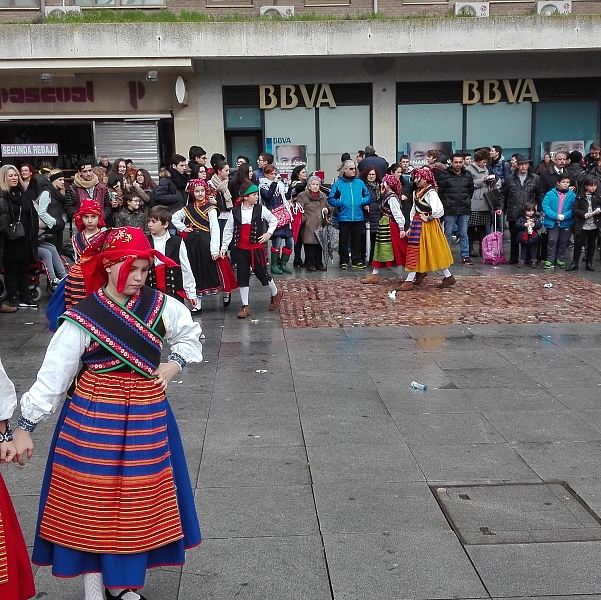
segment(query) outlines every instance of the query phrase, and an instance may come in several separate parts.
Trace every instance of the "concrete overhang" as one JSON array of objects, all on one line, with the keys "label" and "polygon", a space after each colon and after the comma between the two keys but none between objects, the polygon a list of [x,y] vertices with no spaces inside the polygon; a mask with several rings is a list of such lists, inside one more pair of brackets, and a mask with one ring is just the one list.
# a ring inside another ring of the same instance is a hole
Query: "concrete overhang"
[{"label": "concrete overhang", "polygon": [[392,20],[210,23],[28,24],[0,25],[0,58],[0,71],[62,70],[66,72],[121,71],[147,69],[183,71],[194,70],[194,60],[260,59],[280,58],[442,56],[459,54],[481,56],[501,52],[561,52],[597,49],[600,45],[601,15],[573,15],[558,17],[499,17],[487,19],[453,18],[412,18]]}]

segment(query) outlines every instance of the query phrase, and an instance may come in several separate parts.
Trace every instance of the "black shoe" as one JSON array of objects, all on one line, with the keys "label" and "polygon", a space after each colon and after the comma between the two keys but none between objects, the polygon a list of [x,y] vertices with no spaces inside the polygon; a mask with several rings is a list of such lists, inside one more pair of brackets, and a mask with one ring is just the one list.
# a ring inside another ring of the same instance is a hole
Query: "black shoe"
[{"label": "black shoe", "polygon": [[14,294],[13,294],[8,297],[8,298],[7,302],[10,307],[18,308],[19,306],[19,302],[18,295]]},{"label": "black shoe", "polygon": [[113,596],[105,587],[105,596],[107,600],[122,600],[125,595],[129,592],[131,592],[137,595],[139,600],[148,600],[144,596],[140,595],[136,590],[128,589],[124,589],[119,595]]},{"label": "black shoe", "polygon": [[468,257],[466,257],[462,259],[462,264],[465,265],[472,265],[474,264],[472,260]]},{"label": "black shoe", "polygon": [[306,265],[303,262],[303,261],[294,260],[293,263],[293,267],[296,268],[302,268]]},{"label": "black shoe", "polygon": [[592,265],[592,263],[587,262],[586,265],[586,270],[589,271],[595,271],[595,270]]},{"label": "black shoe", "polygon": [[516,258],[515,260],[511,259],[506,263],[509,265],[517,264],[518,262],[518,261]]},{"label": "black shoe", "polygon": [[224,294],[223,299],[223,304],[224,308],[226,308],[230,306],[231,302],[231,293],[226,293],[228,294]]},{"label": "black shoe", "polygon": [[361,262],[359,262],[355,264],[352,264],[352,268],[355,269],[366,269],[366,267],[365,263]]},{"label": "black shoe", "polygon": [[567,270],[565,271],[571,271],[578,270],[578,264],[576,261],[572,261],[571,265],[565,269]]},{"label": "black shoe", "polygon": [[348,268],[348,264],[346,263],[341,263],[340,265],[340,269],[343,270],[347,270]]},{"label": "black shoe", "polygon": [[37,309],[38,305],[33,300],[30,296],[26,296],[22,299],[24,300],[19,301],[18,306],[20,308],[26,308]]}]

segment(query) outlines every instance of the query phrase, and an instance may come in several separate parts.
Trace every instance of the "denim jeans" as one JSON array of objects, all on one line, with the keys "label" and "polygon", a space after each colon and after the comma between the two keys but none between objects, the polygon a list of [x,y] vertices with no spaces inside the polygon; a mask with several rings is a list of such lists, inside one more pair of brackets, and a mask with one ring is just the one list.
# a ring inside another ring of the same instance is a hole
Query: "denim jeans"
[{"label": "denim jeans", "polygon": [[444,225],[444,230],[449,246],[451,245],[451,238],[455,224],[457,224],[460,241],[460,250],[462,259],[470,257],[469,256],[468,225],[470,217],[468,213],[467,215],[444,215],[443,219]]}]

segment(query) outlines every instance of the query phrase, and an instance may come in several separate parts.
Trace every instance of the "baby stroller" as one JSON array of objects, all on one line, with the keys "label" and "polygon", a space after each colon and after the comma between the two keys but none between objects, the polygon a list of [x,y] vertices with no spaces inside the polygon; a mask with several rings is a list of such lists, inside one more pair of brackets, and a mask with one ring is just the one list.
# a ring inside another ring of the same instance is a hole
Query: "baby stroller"
[{"label": "baby stroller", "polygon": [[[41,261],[36,261],[29,264],[29,291],[32,298],[35,302],[39,301],[42,295],[42,290],[40,286],[40,272],[42,268]],[[5,300],[7,293],[4,281],[4,269],[0,269],[0,300]]]},{"label": "baby stroller", "polygon": [[494,230],[483,238],[481,245],[482,250],[483,264],[492,263],[493,266],[499,263],[507,263],[503,253],[504,235],[502,231],[497,231],[497,215],[494,211]]}]

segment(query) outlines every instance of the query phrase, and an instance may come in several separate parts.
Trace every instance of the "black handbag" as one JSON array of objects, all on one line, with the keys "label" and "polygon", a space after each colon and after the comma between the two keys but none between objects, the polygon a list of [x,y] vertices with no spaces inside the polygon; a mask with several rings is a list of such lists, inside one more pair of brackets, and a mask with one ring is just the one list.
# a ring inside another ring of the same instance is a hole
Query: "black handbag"
[{"label": "black handbag", "polygon": [[[7,234],[9,241],[16,241],[20,240],[24,238],[26,234],[25,229],[21,221],[21,216],[22,206],[19,209],[19,216],[17,221],[10,223]],[[11,212],[13,210],[11,205]],[[13,215],[14,218],[14,212]]]},{"label": "black handbag", "polygon": [[499,190],[497,189],[486,191],[483,195],[491,210],[499,210],[503,205],[503,199]]}]

